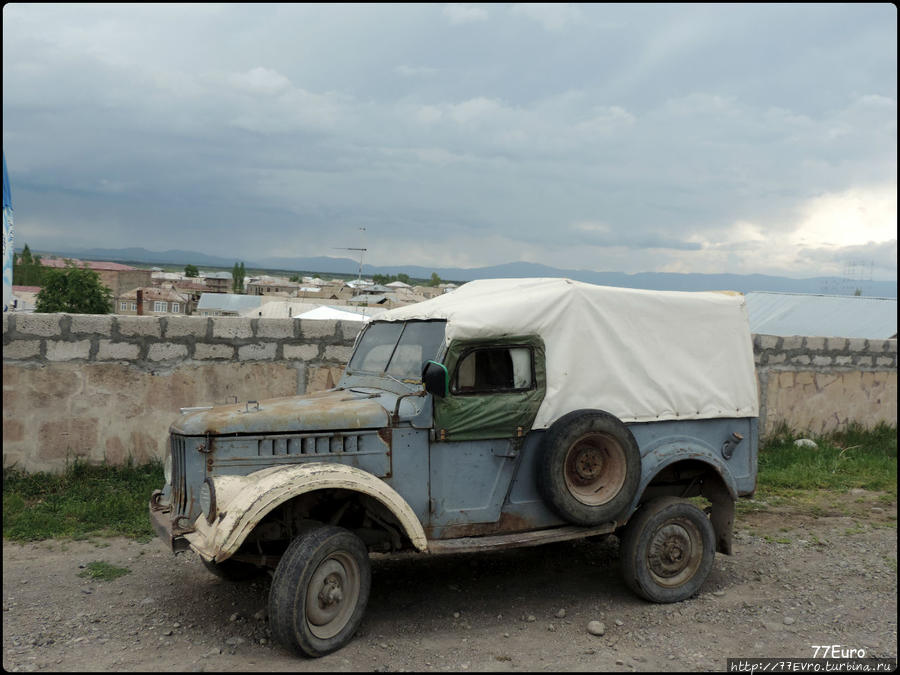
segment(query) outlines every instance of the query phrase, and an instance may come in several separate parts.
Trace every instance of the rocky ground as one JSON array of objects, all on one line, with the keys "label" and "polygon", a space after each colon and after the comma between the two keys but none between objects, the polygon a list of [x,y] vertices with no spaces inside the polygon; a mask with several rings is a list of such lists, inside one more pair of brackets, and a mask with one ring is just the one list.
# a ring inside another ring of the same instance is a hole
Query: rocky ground
[{"label": "rocky ground", "polygon": [[[3,669],[10,671],[350,671],[631,671],[724,670],[727,657],[813,657],[815,644],[866,650],[866,656],[897,658],[897,506],[882,495],[857,490],[847,495],[823,495],[819,504],[796,509],[754,504],[758,511],[738,515],[734,556],[717,555],[712,573],[697,597],[672,605],[653,605],[638,599],[625,588],[618,571],[618,540],[567,543],[485,554],[465,554],[442,557],[413,556],[373,561],[373,588],[363,625],[351,645],[319,660],[296,658],[271,641],[266,618],[268,579],[236,585],[211,576],[193,553],[171,556],[158,541],[140,543],[120,538],[19,544],[3,541]],[[96,560],[129,569],[130,573],[108,582],[79,576]],[[588,631],[589,622],[603,623],[601,636]]]}]

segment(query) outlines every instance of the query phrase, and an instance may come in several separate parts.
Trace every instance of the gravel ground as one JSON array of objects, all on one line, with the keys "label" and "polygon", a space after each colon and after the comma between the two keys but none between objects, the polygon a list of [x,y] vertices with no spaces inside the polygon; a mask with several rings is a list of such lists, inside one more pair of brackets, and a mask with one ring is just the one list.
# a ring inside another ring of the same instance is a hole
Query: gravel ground
[{"label": "gravel ground", "polygon": [[[417,556],[373,559],[373,589],[361,630],[347,647],[321,659],[296,658],[270,641],[266,617],[268,578],[236,585],[211,576],[193,553],[172,556],[159,541],[140,543],[120,538],[19,544],[3,541],[3,668],[8,671],[349,671],[635,671],[723,670],[728,657],[813,657],[813,644],[863,649],[869,657],[897,657],[897,506],[877,494],[857,490],[845,495],[822,495],[818,505],[777,509],[756,503],[760,511],[738,516],[734,556],[717,555],[711,575],[697,597],[672,605],[655,605],[637,599],[626,589],[618,571],[618,541],[561,543],[528,549],[437,557]],[[131,573],[107,582],[78,576],[94,560],[128,568]],[[591,621],[603,623],[601,636],[587,631]]]}]

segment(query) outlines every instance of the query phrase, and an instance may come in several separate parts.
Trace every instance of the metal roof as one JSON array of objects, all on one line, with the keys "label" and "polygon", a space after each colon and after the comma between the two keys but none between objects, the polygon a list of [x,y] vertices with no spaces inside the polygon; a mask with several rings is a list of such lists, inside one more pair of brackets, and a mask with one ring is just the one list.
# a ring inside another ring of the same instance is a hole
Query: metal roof
[{"label": "metal roof", "polygon": [[197,311],[204,310],[239,312],[261,306],[263,296],[220,293],[202,293],[197,306]]},{"label": "metal roof", "polygon": [[805,336],[886,339],[897,335],[897,299],[868,297],[765,292],[750,292],[745,295],[751,332],[779,336],[801,335]]}]

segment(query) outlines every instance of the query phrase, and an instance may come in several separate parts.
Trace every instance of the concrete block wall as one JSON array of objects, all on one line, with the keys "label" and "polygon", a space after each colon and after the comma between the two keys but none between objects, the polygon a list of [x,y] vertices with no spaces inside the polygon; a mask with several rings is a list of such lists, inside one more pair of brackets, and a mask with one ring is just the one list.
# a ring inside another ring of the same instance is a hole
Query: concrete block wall
[{"label": "concrete block wall", "polygon": [[897,340],[791,336],[784,337],[756,334],[753,340],[759,390],[761,436],[769,435],[782,423],[799,432],[823,434],[846,427],[849,422],[856,422],[871,428],[882,421],[897,426]]},{"label": "concrete block wall", "polygon": [[[3,315],[3,463],[30,471],[59,470],[75,458],[121,464],[129,455],[139,462],[164,455],[169,424],[178,417],[180,407],[244,401],[306,393],[330,388],[337,382],[350,355],[361,323],[288,319],[214,317],[33,314]],[[754,345],[760,400],[760,430],[764,437],[783,422],[795,430],[817,434],[841,428],[853,420],[870,427],[882,421],[897,425],[897,341],[754,335]]]},{"label": "concrete block wall", "polygon": [[30,471],[59,470],[75,458],[121,464],[129,455],[139,462],[164,455],[169,424],[178,417],[180,407],[245,401],[307,393],[333,387],[340,377],[362,323],[355,322],[223,317],[14,314],[3,314],[3,463]]}]

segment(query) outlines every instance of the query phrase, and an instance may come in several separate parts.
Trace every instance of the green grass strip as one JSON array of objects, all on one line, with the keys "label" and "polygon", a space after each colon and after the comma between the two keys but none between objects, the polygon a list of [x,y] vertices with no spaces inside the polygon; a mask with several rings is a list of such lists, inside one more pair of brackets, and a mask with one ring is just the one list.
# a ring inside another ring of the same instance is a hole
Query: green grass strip
[{"label": "green grass strip", "polygon": [[164,482],[161,462],[157,461],[142,465],[127,464],[123,466],[95,465],[79,462],[69,465],[62,474],[39,473],[29,474],[14,468],[3,468],[3,537],[17,541],[29,541],[63,537],[82,539],[92,536],[125,536],[140,539],[150,539],[154,534],[149,522],[147,507],[151,492],[162,487]]},{"label": "green grass strip", "polygon": [[858,425],[852,425],[843,431],[812,439],[818,447],[796,447],[793,442],[802,437],[782,427],[768,439],[759,452],[758,467],[758,486],[776,489],[790,489],[811,490],[825,489],[845,491],[855,488],[887,492],[897,496],[897,439],[896,428],[882,423],[872,429],[865,429]]}]

